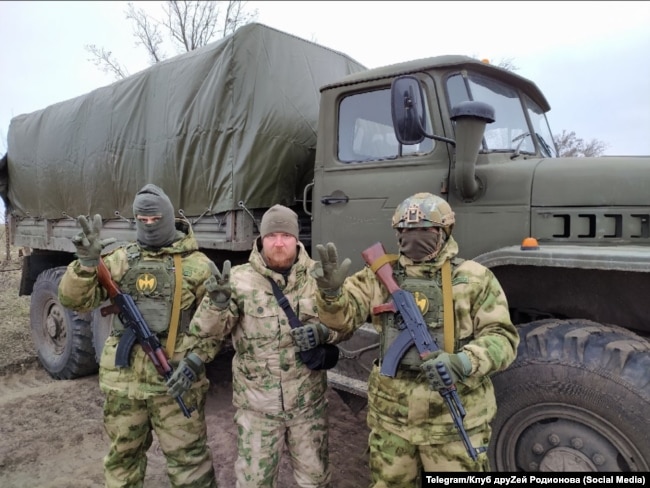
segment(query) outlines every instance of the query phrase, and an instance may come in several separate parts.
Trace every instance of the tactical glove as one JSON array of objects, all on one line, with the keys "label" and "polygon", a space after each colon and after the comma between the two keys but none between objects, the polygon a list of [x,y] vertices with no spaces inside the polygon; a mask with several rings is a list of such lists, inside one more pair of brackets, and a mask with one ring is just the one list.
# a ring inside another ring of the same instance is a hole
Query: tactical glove
[{"label": "tactical glove", "polygon": [[180,361],[178,366],[166,384],[168,387],[168,394],[173,397],[181,396],[189,390],[193,382],[195,382],[204,371],[205,367],[201,359],[195,353],[191,352],[184,358]]},{"label": "tactical glove", "polygon": [[204,285],[210,297],[212,304],[219,309],[223,309],[227,307],[232,293],[230,281],[230,276],[231,264],[229,260],[226,260],[223,265],[223,269],[221,273],[215,264],[211,260],[210,267],[212,274],[205,282]]},{"label": "tactical glove", "polygon": [[116,241],[115,238],[100,239],[100,233],[102,226],[102,220],[100,214],[95,214],[92,223],[83,215],[79,216],[77,220],[83,231],[71,238],[75,246],[78,259],[81,265],[91,267],[98,266],[101,253],[104,247]]},{"label": "tactical glove", "polygon": [[333,243],[330,242],[325,246],[318,244],[316,248],[320,256],[320,261],[316,261],[315,265],[310,271],[311,276],[315,278],[318,287],[324,297],[332,299],[338,296],[340,292],[340,288],[346,278],[352,261],[347,257],[339,267],[337,249]]},{"label": "tactical glove", "polygon": [[320,323],[315,324],[309,324],[292,329],[291,332],[294,342],[298,351],[306,351],[314,348],[317,346],[326,342],[330,333],[329,329],[324,325]]},{"label": "tactical glove", "polygon": [[[455,383],[464,379],[471,373],[472,367],[470,360],[467,354],[463,352],[455,354],[451,354],[441,351],[437,351],[421,364],[420,367],[426,375],[432,390],[439,390],[450,386]],[[444,364],[444,368],[440,367]]]}]

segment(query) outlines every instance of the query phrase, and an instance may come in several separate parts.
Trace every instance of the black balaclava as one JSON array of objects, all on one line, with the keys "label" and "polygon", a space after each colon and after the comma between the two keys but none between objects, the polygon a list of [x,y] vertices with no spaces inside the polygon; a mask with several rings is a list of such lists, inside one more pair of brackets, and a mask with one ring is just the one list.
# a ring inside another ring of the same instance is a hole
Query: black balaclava
[{"label": "black balaclava", "polygon": [[168,246],[176,240],[175,218],[173,205],[168,197],[161,188],[153,184],[148,184],[136,193],[133,205],[133,210],[134,216],[161,216],[160,220],[154,224],[146,224],[136,219],[137,240],[142,246],[150,248],[160,248]]}]

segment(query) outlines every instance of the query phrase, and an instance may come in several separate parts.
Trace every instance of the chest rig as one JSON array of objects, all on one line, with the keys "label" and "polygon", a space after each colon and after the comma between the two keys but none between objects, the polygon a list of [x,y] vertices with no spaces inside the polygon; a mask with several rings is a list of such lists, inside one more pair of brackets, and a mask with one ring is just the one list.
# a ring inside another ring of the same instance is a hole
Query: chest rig
[{"label": "chest rig", "polygon": [[144,260],[139,247],[135,244],[129,244],[126,249],[129,266],[128,270],[120,281],[120,287],[124,293],[128,293],[133,299],[152,332],[163,333],[169,328],[173,303],[175,279],[173,257],[168,255],[151,260]]},{"label": "chest rig", "polygon": [[[429,332],[441,349],[444,343],[444,311],[443,280],[441,270],[436,270],[431,276],[415,277],[406,276],[405,270],[399,266],[394,269],[394,277],[401,289],[413,294],[416,304],[428,326]],[[398,336],[406,327],[398,314],[386,313],[382,315],[382,332],[380,340],[380,353],[382,361],[385,353]],[[403,370],[411,370],[420,371],[419,367],[422,362],[416,347],[412,345],[403,356],[398,367]],[[455,324],[451,323],[449,343],[450,348],[457,345],[455,329]],[[462,259],[454,258],[450,263],[452,269],[459,265]],[[453,323],[453,309],[448,314]],[[452,294],[451,289],[446,292]]]}]

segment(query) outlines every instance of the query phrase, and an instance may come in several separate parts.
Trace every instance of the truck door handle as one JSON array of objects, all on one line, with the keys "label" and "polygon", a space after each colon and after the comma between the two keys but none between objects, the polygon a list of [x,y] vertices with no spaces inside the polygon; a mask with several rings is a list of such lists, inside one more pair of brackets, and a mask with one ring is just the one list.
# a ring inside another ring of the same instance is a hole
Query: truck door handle
[{"label": "truck door handle", "polygon": [[334,192],[334,194],[321,197],[321,203],[324,205],[329,205],[339,203],[348,203],[350,197],[341,192]]}]

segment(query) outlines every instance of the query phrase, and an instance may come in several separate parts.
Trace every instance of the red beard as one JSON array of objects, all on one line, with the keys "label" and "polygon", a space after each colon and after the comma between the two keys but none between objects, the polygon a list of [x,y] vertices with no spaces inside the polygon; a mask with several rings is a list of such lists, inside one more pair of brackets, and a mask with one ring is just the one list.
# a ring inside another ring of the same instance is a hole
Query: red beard
[{"label": "red beard", "polygon": [[297,255],[296,248],[292,247],[275,247],[275,246],[270,249],[265,250],[264,257],[268,267],[275,270],[281,270],[283,271],[289,269],[293,264]]}]

